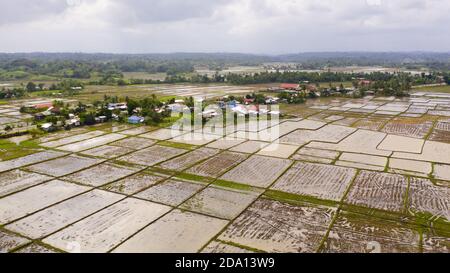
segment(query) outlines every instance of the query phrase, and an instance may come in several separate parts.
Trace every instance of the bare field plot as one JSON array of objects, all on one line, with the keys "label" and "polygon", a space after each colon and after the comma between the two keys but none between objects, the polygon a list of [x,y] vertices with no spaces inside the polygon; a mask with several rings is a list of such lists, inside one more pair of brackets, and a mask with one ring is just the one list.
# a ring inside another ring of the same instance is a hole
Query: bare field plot
[{"label": "bare field plot", "polygon": [[123,147],[131,149],[138,150],[146,148],[156,143],[156,141],[144,138],[138,137],[131,137],[120,140],[111,144],[112,145]]},{"label": "bare field plot", "polygon": [[90,189],[87,187],[81,186],[70,183],[55,180],[28,189],[12,195],[0,199],[0,224],[4,224],[25,216],[29,214],[53,204],[81,193]]},{"label": "bare field plot", "polygon": [[210,186],[198,193],[187,201],[182,204],[180,208],[202,213],[226,219],[232,219],[239,215],[246,207],[258,197],[261,192],[251,191],[246,191],[230,190],[217,187],[212,187]]},{"label": "bare field plot", "polygon": [[139,127],[133,128],[125,130],[120,132],[122,134],[136,136],[134,135],[138,135],[146,133],[154,129],[156,129],[151,127],[145,126],[141,126]]},{"label": "bare field plot", "polygon": [[187,170],[188,173],[201,176],[213,177],[216,178],[223,174],[227,170],[239,164],[247,158],[247,155],[231,152],[223,152]]},{"label": "bare field plot", "polygon": [[71,243],[75,242],[80,245],[80,251],[84,253],[92,253],[107,252],[141,229],[145,226],[170,210],[169,207],[153,203],[132,198],[128,198],[94,214],[44,239],[43,242],[69,252],[71,251]]},{"label": "bare field plot", "polygon": [[106,184],[125,177],[137,172],[141,170],[140,168],[132,167],[125,166],[111,163],[103,163],[93,167],[70,175],[63,178],[66,180],[83,184],[96,187]]},{"label": "bare field plot", "polygon": [[160,164],[159,166],[165,169],[180,171],[185,169],[196,164],[201,161],[215,155],[219,152],[219,150],[207,148],[201,148],[193,151]]},{"label": "bare field plot", "polygon": [[258,199],[250,208],[245,211],[217,238],[225,242],[231,242],[268,252],[313,252],[317,250],[320,245],[322,239],[325,235],[336,209],[309,205],[295,206],[266,199]]},{"label": "bare field plot", "polygon": [[105,145],[82,152],[82,154],[88,155],[96,157],[100,157],[108,159],[112,159],[133,152],[134,150],[129,148],[123,147]]},{"label": "bare field plot", "polygon": [[325,118],[326,123],[327,122],[332,122],[340,120],[345,118],[344,116],[338,115],[331,115]]},{"label": "bare field plot", "polygon": [[295,144],[299,145],[303,145],[311,141],[315,141],[335,143],[339,142],[357,130],[357,129],[348,127],[333,125],[328,125],[326,126],[314,131],[308,130],[298,130],[287,135],[281,138],[280,141],[282,143]]},{"label": "bare field plot", "polygon": [[450,251],[450,238],[441,236],[435,235],[431,233],[427,233],[424,237],[423,242],[423,253],[447,253],[447,255]]},{"label": "bare field plot", "polygon": [[166,178],[162,177],[143,172],[136,174],[125,178],[116,182],[103,186],[102,189],[124,194],[131,195],[150,187],[165,179]]},{"label": "bare field plot", "polygon": [[147,133],[140,135],[140,137],[142,137],[157,140],[167,140],[181,135],[186,133],[187,132],[172,129],[168,129],[165,128]]},{"label": "bare field plot", "polygon": [[437,141],[441,142],[450,143],[450,131],[446,131],[438,130],[434,129],[432,133],[429,138],[430,140]]},{"label": "bare field plot", "polygon": [[26,244],[30,242],[28,239],[20,237],[19,236],[7,233],[0,230],[0,253],[6,253],[13,250],[14,249]]},{"label": "bare field plot", "polygon": [[353,124],[353,126],[357,128],[362,129],[377,131],[381,129],[384,124],[388,121],[388,119],[378,118],[379,119],[373,118],[366,118],[362,119]]},{"label": "bare field plot", "polygon": [[257,155],[276,157],[281,158],[289,158],[295,151],[299,149],[300,146],[289,145],[283,144],[273,143],[261,149],[257,154],[259,154]]},{"label": "bare field plot", "polygon": [[450,188],[437,186],[433,184],[430,180],[412,177],[410,180],[410,184],[408,198],[408,211],[414,214],[418,212],[427,212],[431,214],[436,218],[441,217],[450,222]]},{"label": "bare field plot", "polygon": [[126,137],[126,136],[119,134],[118,134],[113,133],[101,136],[78,142],[58,147],[59,150],[67,151],[72,152],[79,152],[81,151],[90,149],[110,143]]},{"label": "bare field plot", "polygon": [[33,243],[29,245],[14,252],[15,253],[34,253],[58,253],[58,252],[54,250],[44,246],[42,246],[36,243]]},{"label": "bare field plot", "polygon": [[410,159],[414,160],[434,162],[448,164],[450,164],[450,156],[449,158],[450,150],[450,144],[432,141],[426,141],[420,154],[400,152],[395,152],[393,155],[394,158]]},{"label": "bare field plot", "polygon": [[376,156],[372,155],[359,154],[349,153],[342,153],[335,165],[342,166],[346,166],[359,168],[364,169],[383,171],[388,162],[387,157]]},{"label": "bare field plot", "polygon": [[429,119],[415,118],[396,118],[385,125],[382,131],[391,134],[400,135],[408,137],[419,138],[424,138],[429,132],[433,126],[433,121]]},{"label": "bare field plot", "polygon": [[378,149],[383,150],[400,152],[417,153],[421,153],[422,149],[423,146],[425,141],[420,139],[416,139],[408,137],[392,135],[387,135],[385,139],[382,141],[378,147]]},{"label": "bare field plot", "polygon": [[280,124],[280,131],[284,131],[285,132],[289,131],[293,131],[297,129],[314,130],[316,130],[326,125],[326,122],[320,122],[313,120],[307,119],[303,119],[305,120],[295,121],[296,122],[290,121],[284,122]]},{"label": "bare field plot", "polygon": [[34,173],[27,172],[19,170],[15,170],[10,172],[0,173],[0,197],[10,194],[41,183],[50,180],[54,178],[48,176]]},{"label": "bare field plot", "polygon": [[169,141],[180,143],[183,143],[192,145],[196,145],[200,146],[205,145],[222,137],[223,136],[210,134],[202,133],[188,133],[173,138]]},{"label": "bare field plot", "polygon": [[219,149],[222,150],[226,150],[230,148],[238,145],[245,141],[246,140],[238,139],[234,139],[230,137],[225,137],[220,139],[219,139],[207,145],[206,147],[211,148]]},{"label": "bare field plot", "polygon": [[80,195],[41,211],[37,213],[22,219],[7,226],[8,229],[34,239],[41,238],[77,221],[107,206],[124,198],[122,195],[107,192],[98,190],[94,190],[81,195]]},{"label": "bare field plot", "polygon": [[305,161],[309,161],[313,162],[330,164],[339,156],[339,152],[326,150],[315,149],[311,148],[303,147],[294,155],[293,154],[292,159],[296,160]]},{"label": "bare field plot", "polygon": [[292,163],[292,160],[273,158],[256,155],[254,155],[221,177],[221,179],[240,183],[255,186],[262,187],[266,187],[273,183]]},{"label": "bare field plot", "polygon": [[146,253],[160,252],[165,253],[171,253],[196,252],[221,230],[225,227],[228,222],[223,220],[189,212],[183,212],[179,210],[175,210],[153,223],[118,247],[114,252],[121,253],[137,253],[141,252]]},{"label": "bare field plot", "polygon": [[346,118],[333,122],[334,125],[349,126],[351,126],[356,123],[356,122],[360,120],[360,118],[354,117],[344,117]]},{"label": "bare field plot", "polygon": [[192,183],[173,180],[169,180],[164,182],[150,188],[135,195],[136,197],[160,203],[167,204],[173,206],[177,206],[192,196],[206,186],[202,184],[198,183]]},{"label": "bare field plot", "polygon": [[57,140],[58,139],[67,138],[71,137],[75,135],[84,133],[88,131],[86,128],[78,128],[68,131],[61,132],[49,134],[39,138],[39,142],[42,143],[46,143]]},{"label": "bare field plot", "polygon": [[420,237],[418,232],[410,227],[405,223],[380,219],[355,213],[341,212],[337,218],[325,242],[322,252],[335,253],[367,253],[372,251],[384,253],[384,252],[393,253],[415,253],[419,252]]},{"label": "bare field plot", "polygon": [[438,141],[443,142],[450,143],[450,119],[445,119],[441,120],[438,120],[429,138],[429,140]]},{"label": "bare field plot", "polygon": [[62,176],[79,171],[80,170],[100,163],[104,160],[99,159],[95,159],[91,158],[74,155],[70,155],[68,156],[51,160],[28,167],[27,169],[31,171],[53,176],[57,177]]},{"label": "bare field plot", "polygon": [[378,111],[387,112],[395,112],[399,113],[407,111],[409,107],[409,104],[402,104],[392,103],[388,103],[386,104],[381,106],[377,109]]},{"label": "bare field plot", "polygon": [[435,164],[434,166],[434,170],[433,174],[435,178],[443,180],[447,180],[450,181],[450,165],[439,164]]},{"label": "bare field plot", "polygon": [[409,160],[403,159],[391,158],[389,161],[389,167],[391,172],[398,172],[405,171],[409,172],[414,173],[419,176],[428,176],[432,171],[432,164],[428,162]]},{"label": "bare field plot", "polygon": [[318,121],[327,122],[326,118],[330,115],[329,114],[325,112],[321,112],[321,113],[316,114],[308,117],[309,120],[313,120]]},{"label": "bare field plot", "polygon": [[118,160],[132,163],[142,165],[151,166],[156,164],[187,152],[187,150],[158,145],[150,147],[119,158]]},{"label": "bare field plot", "polygon": [[252,251],[248,250],[238,247],[227,244],[217,241],[213,241],[205,247],[202,251],[202,253],[227,253],[225,254],[234,253],[255,253]]},{"label": "bare field plot", "polygon": [[387,134],[383,133],[365,130],[360,129],[337,144],[330,143],[316,142],[312,142],[306,147],[330,150],[346,152],[361,153],[373,155],[387,156],[391,155],[392,151],[383,151],[377,149],[378,145],[382,142],[386,135]]},{"label": "bare field plot", "polygon": [[7,117],[1,117],[0,115],[0,125],[5,124],[17,122],[19,121],[18,119]]},{"label": "bare field plot", "polygon": [[102,131],[92,131],[85,133],[66,137],[56,140],[40,144],[41,146],[49,148],[53,148],[65,145],[76,142],[82,141],[96,137],[106,134]]},{"label": "bare field plot", "polygon": [[52,151],[45,151],[41,152],[29,155],[15,159],[7,161],[4,161],[0,162],[0,172],[2,172],[14,169],[44,161],[66,155],[67,153]]},{"label": "bare field plot", "polygon": [[343,198],[345,192],[356,173],[355,169],[327,165],[307,163],[297,162],[273,185],[272,189],[300,195],[306,195],[328,200],[339,201]]},{"label": "bare field plot", "polygon": [[243,143],[242,143],[230,149],[230,151],[243,153],[247,153],[252,154],[258,151],[264,147],[268,145],[268,143],[267,142],[255,141],[248,141]]},{"label": "bare field plot", "polygon": [[364,206],[377,209],[400,212],[404,209],[404,201],[408,184],[407,182],[407,178],[401,175],[366,171],[361,171],[354,182],[345,200],[350,204]]}]

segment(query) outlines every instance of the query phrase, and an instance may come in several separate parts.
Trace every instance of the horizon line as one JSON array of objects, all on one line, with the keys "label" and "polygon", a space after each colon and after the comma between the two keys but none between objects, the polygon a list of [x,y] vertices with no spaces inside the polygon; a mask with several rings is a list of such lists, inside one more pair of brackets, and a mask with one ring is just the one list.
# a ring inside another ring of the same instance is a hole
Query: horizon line
[{"label": "horizon line", "polygon": [[248,52],[216,51],[212,52],[204,51],[205,52],[197,51],[185,51],[163,52],[147,52],[143,53],[131,52],[103,52],[97,51],[93,52],[83,51],[40,51],[18,52],[0,52],[0,54],[5,55],[24,54],[82,54],[91,55],[95,54],[116,55],[165,55],[188,54],[208,54],[212,55],[223,54],[246,55],[263,56],[281,56],[288,55],[311,54],[344,53],[366,53],[370,54],[377,53],[421,53],[444,54],[450,54],[450,50],[448,51],[419,50],[389,51],[384,50],[378,51],[350,50],[343,51],[341,50],[337,50],[335,51],[304,51],[285,53],[252,53]]}]

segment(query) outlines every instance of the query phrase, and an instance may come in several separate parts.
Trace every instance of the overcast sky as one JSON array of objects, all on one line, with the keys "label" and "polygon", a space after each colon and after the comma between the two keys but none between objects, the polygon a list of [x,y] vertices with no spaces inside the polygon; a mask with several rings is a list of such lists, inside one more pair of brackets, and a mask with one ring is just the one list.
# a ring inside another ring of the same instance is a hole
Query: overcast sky
[{"label": "overcast sky", "polygon": [[450,51],[450,0],[444,0],[31,0],[0,0],[0,52],[95,52],[128,53],[205,52],[231,52],[276,54],[316,51],[410,51],[418,50],[429,51]]}]

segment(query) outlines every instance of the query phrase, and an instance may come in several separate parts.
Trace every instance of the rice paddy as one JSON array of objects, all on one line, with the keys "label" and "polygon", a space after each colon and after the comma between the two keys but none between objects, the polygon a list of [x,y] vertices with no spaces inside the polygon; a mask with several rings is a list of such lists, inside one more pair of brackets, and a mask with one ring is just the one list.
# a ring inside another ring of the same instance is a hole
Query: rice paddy
[{"label": "rice paddy", "polygon": [[[287,252],[449,252],[450,210],[450,134],[447,110],[450,106],[450,95],[420,92],[408,98],[321,99],[302,105],[286,107],[291,117],[272,124],[251,123],[228,130],[212,130],[210,125],[203,129],[185,130],[114,124],[48,134],[33,140],[36,144],[32,152],[0,161],[0,252],[37,253],[68,252],[192,252],[215,253]],[[12,119],[19,121],[23,118],[14,105],[0,105],[0,122]],[[176,91],[185,95],[194,92],[181,87]]]}]

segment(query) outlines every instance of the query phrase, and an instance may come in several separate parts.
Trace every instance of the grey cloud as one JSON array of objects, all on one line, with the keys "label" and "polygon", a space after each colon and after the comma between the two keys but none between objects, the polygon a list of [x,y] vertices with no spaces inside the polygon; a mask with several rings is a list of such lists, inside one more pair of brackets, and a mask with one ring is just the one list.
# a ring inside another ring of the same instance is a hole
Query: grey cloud
[{"label": "grey cloud", "polygon": [[59,14],[70,7],[65,0],[35,0],[31,1],[27,0],[0,0],[0,25],[7,24],[11,24],[31,21],[43,18],[46,16]]},{"label": "grey cloud", "polygon": [[399,50],[450,50],[450,37],[447,29],[450,24],[450,0],[320,0],[204,0],[83,0],[80,7],[67,8],[66,0],[19,0],[7,2],[0,0],[0,10],[7,15],[0,17],[0,37],[9,37],[0,44],[0,51],[83,51],[126,52],[225,51],[257,53],[284,53],[306,51],[376,50],[380,51]]},{"label": "grey cloud", "polygon": [[124,8],[123,12],[132,12],[135,16],[135,20],[140,23],[166,22],[175,21],[180,21],[195,18],[202,18],[211,16],[213,12],[225,4],[229,3],[231,1],[223,0],[184,0],[182,1],[176,0],[115,0]]}]

